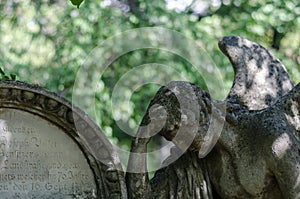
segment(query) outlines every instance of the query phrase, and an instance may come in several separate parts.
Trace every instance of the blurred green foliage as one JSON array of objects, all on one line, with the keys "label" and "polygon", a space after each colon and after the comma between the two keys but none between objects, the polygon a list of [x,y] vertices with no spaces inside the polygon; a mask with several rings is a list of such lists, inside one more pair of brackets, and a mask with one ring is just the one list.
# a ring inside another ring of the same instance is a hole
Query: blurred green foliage
[{"label": "blurred green foliage", "polygon": [[[175,30],[192,39],[200,46],[204,48],[222,73],[226,90],[230,89],[233,77],[233,72],[230,64],[226,57],[218,50],[217,41],[225,35],[238,35],[260,43],[274,52],[286,66],[293,80],[298,83],[300,79],[299,65],[300,61],[300,4],[298,0],[254,0],[250,1],[234,0],[215,0],[211,1],[199,0],[190,1],[168,0],[149,1],[143,0],[106,0],[84,1],[78,10],[69,0],[7,0],[0,2],[0,62],[6,72],[16,74],[20,80],[45,86],[50,90],[57,92],[71,100],[72,96],[72,90],[79,67],[83,66],[86,58],[95,47],[101,46],[101,42],[116,34],[135,28],[159,26]],[[205,83],[198,73],[193,69],[188,61],[177,55],[157,49],[140,49],[123,55],[113,62],[105,72],[99,82],[101,89],[96,95],[96,110],[101,120],[99,124],[111,141],[128,148],[130,141],[130,136],[126,135],[118,126],[112,116],[110,105],[111,95],[115,85],[124,74],[134,67],[149,63],[158,63],[173,67],[191,81],[205,88]],[[138,124],[150,100],[160,86],[153,84],[149,84],[138,88],[131,97],[131,103],[120,107],[118,113],[118,119],[129,123],[132,129]],[[126,113],[131,113],[129,119]]]},{"label": "blurred green foliage", "polygon": [[6,73],[0,66],[0,80],[16,80],[17,76],[16,75],[12,73],[10,74],[6,74]]}]

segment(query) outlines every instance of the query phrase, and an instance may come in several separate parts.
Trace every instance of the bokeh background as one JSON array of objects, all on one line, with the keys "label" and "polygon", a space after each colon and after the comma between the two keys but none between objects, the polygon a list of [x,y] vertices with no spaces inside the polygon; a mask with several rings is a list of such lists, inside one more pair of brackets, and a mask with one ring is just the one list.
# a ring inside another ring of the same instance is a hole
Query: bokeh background
[{"label": "bokeh background", "polygon": [[[72,101],[72,90],[78,69],[82,66],[91,51],[105,40],[112,36],[134,28],[149,27],[162,27],[177,31],[194,41],[206,51],[221,72],[225,89],[229,92],[233,79],[233,70],[229,61],[219,50],[217,44],[218,40],[227,35],[237,35],[259,43],[272,51],[285,65],[291,77],[296,84],[300,81],[300,0],[253,0],[249,1],[237,0],[159,0],[155,1],[139,0],[85,0],[78,10],[69,0],[0,0],[0,66],[6,75],[15,74],[18,80],[40,85],[65,97]],[[97,113],[101,119],[99,124],[108,138],[117,145],[129,150],[131,137],[122,131],[119,127],[109,108],[113,89],[118,80],[128,71],[134,67],[149,63],[157,63],[175,67],[179,73],[184,74],[192,82],[206,89],[205,81],[193,69],[187,60],[175,54],[157,49],[141,49],[124,54],[112,63],[99,80],[99,91],[96,95],[96,102]],[[147,84],[134,91],[128,104],[118,106],[117,120],[123,120],[133,127],[138,125],[151,99],[160,86],[155,84]],[[5,76],[2,72],[1,79]],[[132,114],[129,118],[128,113]],[[144,76],[148,74],[140,74]],[[131,78],[139,78],[135,76]]]}]

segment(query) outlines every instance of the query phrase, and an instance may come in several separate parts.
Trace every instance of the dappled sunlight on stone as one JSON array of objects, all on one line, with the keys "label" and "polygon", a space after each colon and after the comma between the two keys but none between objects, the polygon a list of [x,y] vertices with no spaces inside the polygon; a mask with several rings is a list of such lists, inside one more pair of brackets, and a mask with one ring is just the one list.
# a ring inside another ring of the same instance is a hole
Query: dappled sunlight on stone
[{"label": "dappled sunlight on stone", "polygon": [[281,159],[291,147],[292,143],[288,134],[286,133],[284,133],[275,140],[272,145],[272,151],[276,157],[280,158]]},{"label": "dappled sunlight on stone", "polygon": [[296,124],[299,124],[300,122],[300,118],[298,117],[299,115],[299,106],[297,102],[293,101],[291,103],[291,114],[285,114],[285,116],[288,122],[294,125],[297,131],[299,131],[300,130],[300,126]]},{"label": "dappled sunlight on stone", "polygon": [[8,145],[5,143],[9,143],[11,139],[11,134],[8,130],[8,126],[5,120],[0,119],[0,174],[4,168],[5,170],[5,165],[6,157],[4,155],[8,150]]}]

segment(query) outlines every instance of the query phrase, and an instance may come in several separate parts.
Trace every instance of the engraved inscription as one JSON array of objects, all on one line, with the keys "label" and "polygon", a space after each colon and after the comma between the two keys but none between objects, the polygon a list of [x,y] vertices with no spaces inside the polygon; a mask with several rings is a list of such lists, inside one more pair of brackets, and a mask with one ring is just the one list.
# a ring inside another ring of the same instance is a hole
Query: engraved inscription
[{"label": "engraved inscription", "polygon": [[40,117],[20,110],[4,108],[0,108],[0,199],[20,198],[24,199],[39,198],[61,198],[65,199],[86,198],[96,198],[96,185],[93,173],[83,153],[73,139],[59,128]]}]

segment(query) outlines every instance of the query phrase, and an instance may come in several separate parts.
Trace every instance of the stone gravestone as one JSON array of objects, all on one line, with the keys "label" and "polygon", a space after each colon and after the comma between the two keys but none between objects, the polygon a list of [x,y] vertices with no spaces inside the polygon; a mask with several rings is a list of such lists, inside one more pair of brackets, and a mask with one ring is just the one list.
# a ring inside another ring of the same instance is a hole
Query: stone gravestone
[{"label": "stone gravestone", "polygon": [[119,170],[120,165],[115,157],[111,146],[98,127],[80,110],[64,99],[53,93],[39,87],[19,82],[11,81],[0,81],[0,198],[3,199],[76,199],[111,198],[121,198],[126,197],[126,190],[122,173]]}]

